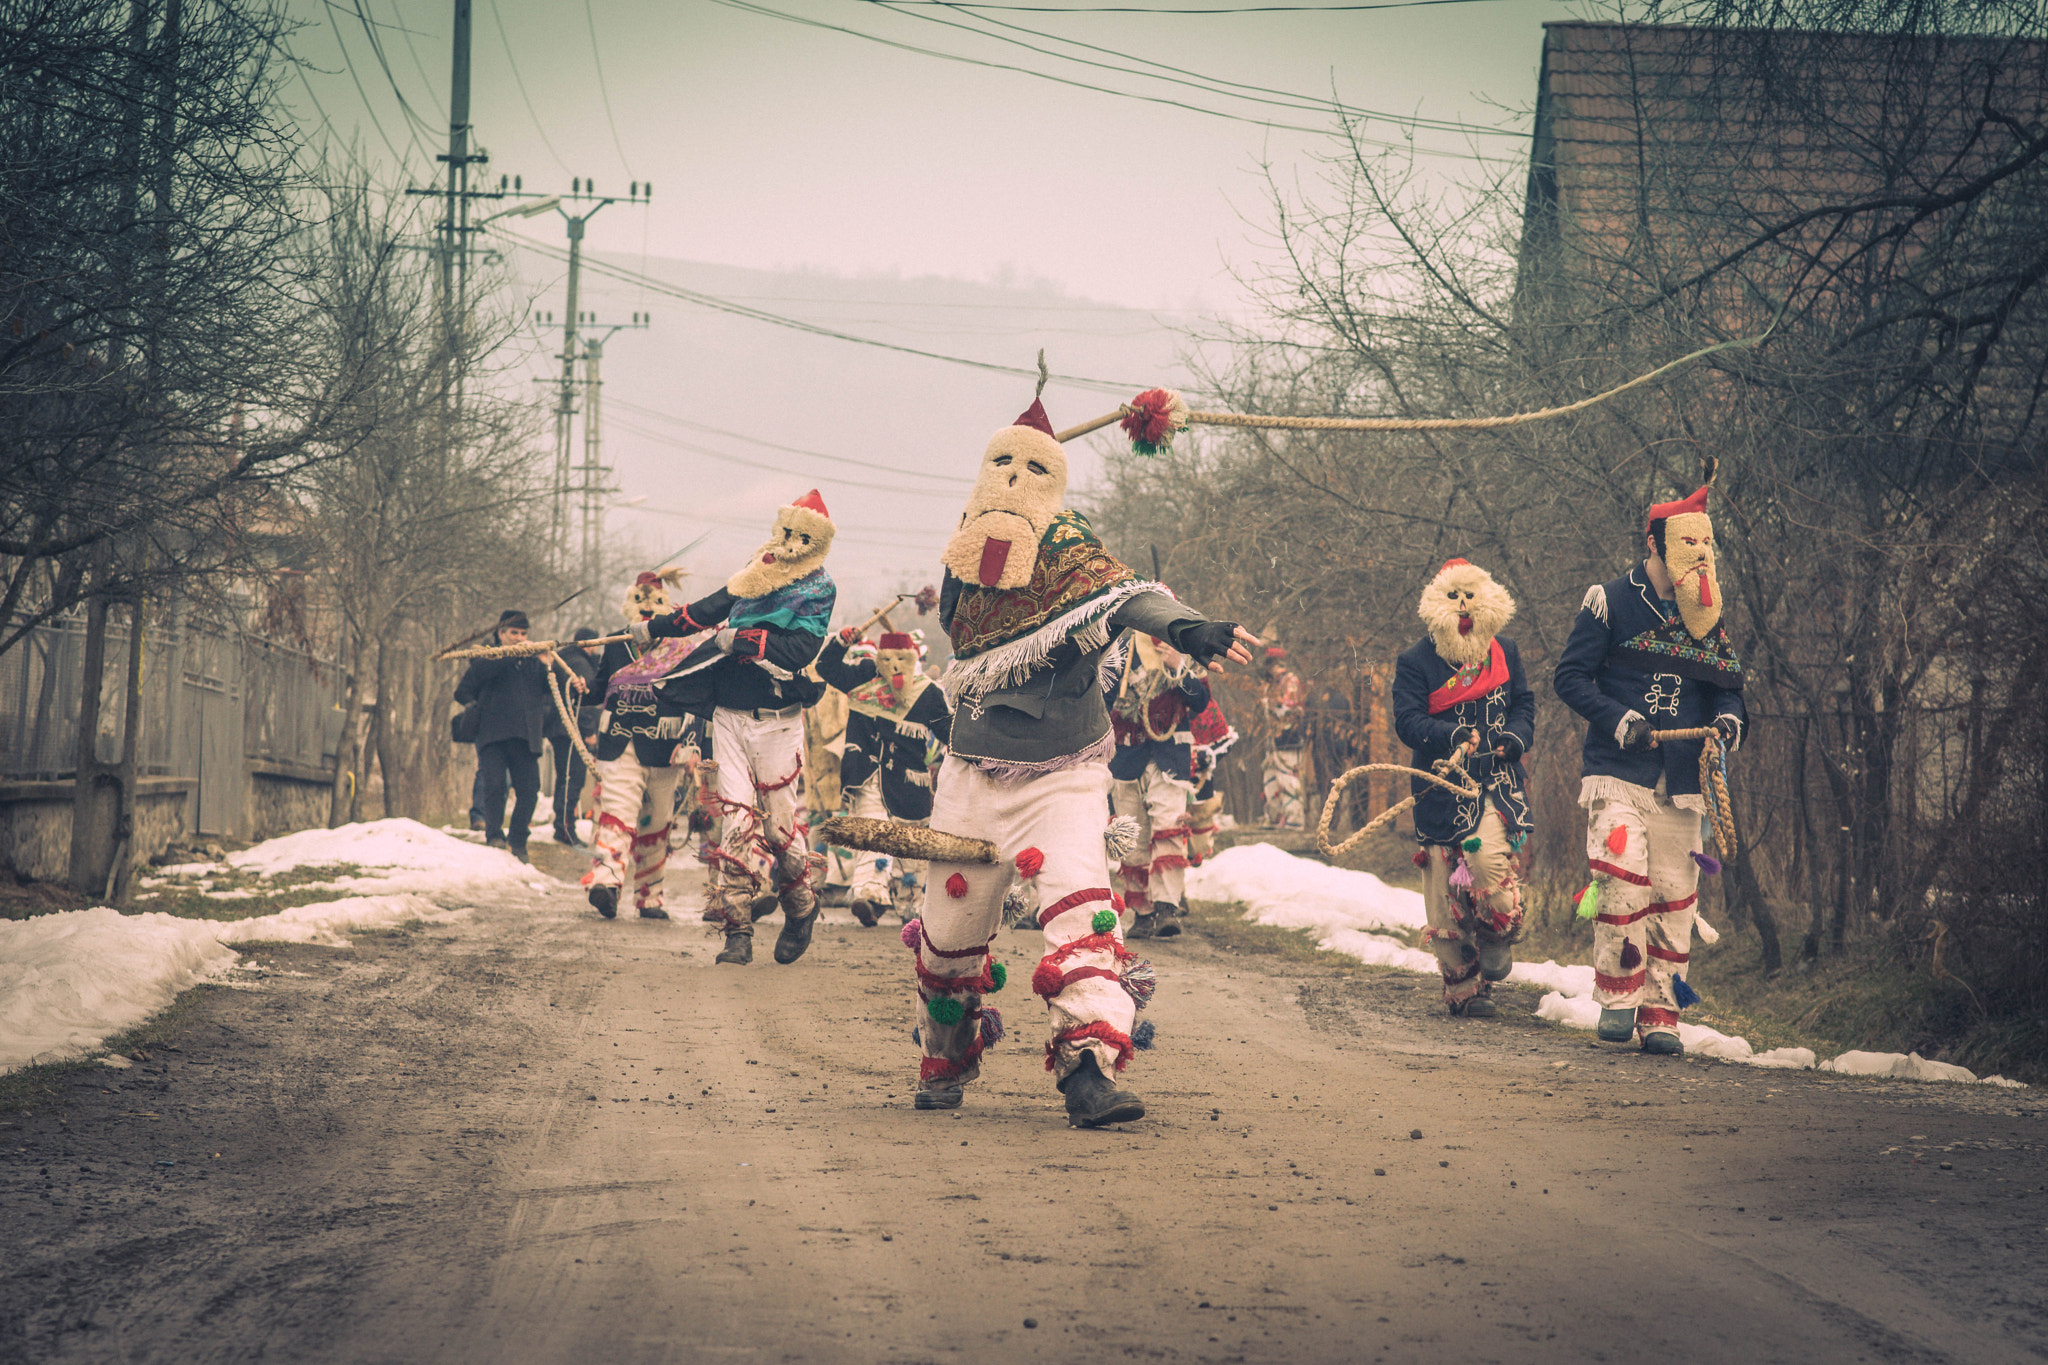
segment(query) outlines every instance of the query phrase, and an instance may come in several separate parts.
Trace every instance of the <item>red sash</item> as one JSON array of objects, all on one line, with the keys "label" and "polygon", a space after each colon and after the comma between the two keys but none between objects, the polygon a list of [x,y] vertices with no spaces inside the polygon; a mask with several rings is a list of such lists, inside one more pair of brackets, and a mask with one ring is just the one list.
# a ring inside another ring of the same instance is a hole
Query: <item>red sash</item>
[{"label": "red sash", "polygon": [[1487,663],[1469,682],[1459,684],[1457,674],[1429,695],[1428,708],[1431,715],[1437,715],[1453,708],[1463,702],[1484,695],[1509,681],[1502,646],[1497,638],[1491,641]]}]

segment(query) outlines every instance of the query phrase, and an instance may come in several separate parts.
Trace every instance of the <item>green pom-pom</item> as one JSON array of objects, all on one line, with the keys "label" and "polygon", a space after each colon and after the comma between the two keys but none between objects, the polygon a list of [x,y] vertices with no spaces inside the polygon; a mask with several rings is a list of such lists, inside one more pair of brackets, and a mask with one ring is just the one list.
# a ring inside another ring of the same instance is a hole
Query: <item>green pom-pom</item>
[{"label": "green pom-pom", "polygon": [[958,1024],[964,1015],[964,1008],[960,1001],[947,997],[940,997],[928,1001],[926,1006],[928,1014],[935,1023],[946,1025]]},{"label": "green pom-pom", "polygon": [[1118,922],[1118,916],[1114,911],[1105,909],[1097,912],[1093,915],[1091,922],[1092,929],[1096,933],[1107,933],[1114,929]]},{"label": "green pom-pom", "polygon": [[1593,881],[1581,892],[1577,902],[1577,917],[1584,919],[1592,919],[1597,915],[1600,896],[1600,887],[1598,881]]},{"label": "green pom-pom", "polygon": [[1462,845],[1463,849],[1469,853],[1475,853],[1480,850],[1482,841],[1479,837],[1475,836],[1464,841]]},{"label": "green pom-pom", "polygon": [[1006,964],[999,962],[993,962],[990,969],[992,983],[991,992],[997,992],[1002,990],[1007,980],[1008,972]]}]

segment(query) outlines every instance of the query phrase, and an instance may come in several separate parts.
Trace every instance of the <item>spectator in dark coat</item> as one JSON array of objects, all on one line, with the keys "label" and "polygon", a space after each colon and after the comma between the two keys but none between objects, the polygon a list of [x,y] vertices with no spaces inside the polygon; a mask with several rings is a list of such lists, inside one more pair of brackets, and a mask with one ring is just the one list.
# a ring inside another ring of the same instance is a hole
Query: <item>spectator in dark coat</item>
[{"label": "spectator in dark coat", "polygon": [[[548,663],[538,656],[510,658],[481,658],[471,660],[454,693],[457,704],[481,703],[476,743],[487,845],[506,848],[525,861],[528,831],[538,795],[540,755],[547,716],[554,710],[548,696]],[[493,641],[499,646],[525,642],[530,626],[524,613],[510,609],[502,614]],[[512,812],[502,828],[508,783],[513,795]]]}]

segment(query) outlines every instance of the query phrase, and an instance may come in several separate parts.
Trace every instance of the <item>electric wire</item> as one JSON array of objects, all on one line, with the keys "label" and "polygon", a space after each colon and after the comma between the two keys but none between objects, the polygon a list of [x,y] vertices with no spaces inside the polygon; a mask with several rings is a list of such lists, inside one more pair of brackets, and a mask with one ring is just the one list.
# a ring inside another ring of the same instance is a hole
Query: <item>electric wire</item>
[{"label": "electric wire", "polygon": [[[983,361],[911,347],[824,327],[663,282],[646,275],[584,255],[581,269],[644,288],[651,292],[716,311],[825,338],[849,342],[989,372],[1038,380],[1038,370]],[[1152,385],[1054,373],[1049,378],[1074,387],[1127,396]],[[487,229],[547,259],[566,264],[568,252],[511,231],[494,222]]]},{"label": "electric wire", "polygon": [[1221,15],[1274,13],[1338,13],[1403,9],[1474,3],[1498,3],[1502,0],[1393,0],[1389,3],[1318,5],[1266,5],[1199,8],[1129,6],[1042,6],[984,3],[979,0],[896,0],[902,4],[926,6],[1050,14]]},{"label": "electric wire", "polygon": [[536,131],[549,155],[566,175],[570,169],[552,143],[529,95],[509,40],[496,0],[488,0],[491,13],[517,89]]},{"label": "electric wire", "polygon": [[[363,8],[362,0],[351,0],[351,11],[357,19],[370,45],[373,54],[407,122],[415,129],[433,137],[439,130],[436,125],[427,121],[413,108],[396,79],[373,22]],[[332,0],[327,1],[330,12],[336,7]]]},{"label": "electric wire", "polygon": [[643,439],[676,449],[752,469],[787,475],[803,480],[821,480],[833,486],[857,488],[903,496],[933,497],[953,501],[962,497],[958,491],[949,489],[914,488],[898,485],[885,485],[837,476],[826,478],[815,473],[766,463],[757,459],[735,455],[660,432],[608,415],[607,425]]},{"label": "electric wire", "polygon": [[849,456],[840,456],[784,445],[679,417],[623,399],[612,398],[607,400],[608,407],[622,408],[643,417],[662,421],[693,430],[718,435],[790,454],[836,463],[843,463],[890,474],[930,479],[971,488],[973,479],[955,475],[938,474],[860,460]]},{"label": "electric wire", "polygon": [[[1173,68],[1177,75],[1161,74],[1165,68],[1143,69],[1072,56],[933,15],[919,14],[898,7],[892,0],[858,0],[863,3],[921,21],[935,23],[1017,46],[1038,54],[1118,74],[1156,80],[1230,98],[1304,112],[1330,112],[1349,118],[1382,120],[1404,128],[1512,137],[1527,136],[1519,131],[1456,121],[1406,117],[1352,106],[1333,99],[1323,99]],[[1128,59],[1128,53],[979,15],[972,16],[982,23],[1107,56]],[[965,9],[970,7],[945,3],[942,8]]]},{"label": "electric wire", "polygon": [[[899,51],[983,69],[1006,71],[1073,88],[1154,104],[1259,127],[1325,137],[1331,133],[1329,127],[1313,127],[1248,116],[1161,95],[1151,95],[1087,82],[1024,66],[938,50],[888,38],[859,29],[775,10],[752,0],[710,0],[714,4],[807,27],[841,33]],[[1494,164],[1520,164],[1519,160],[1473,152],[1435,148],[1411,142],[1396,142],[1359,136],[1354,139],[1358,144],[1410,154]]]},{"label": "electric wire", "polygon": [[[357,72],[352,58],[334,15],[335,6],[331,2],[325,6],[328,20],[342,54],[343,63],[380,139],[391,153],[395,161],[402,167],[407,164],[407,157],[392,141],[383,126]],[[417,151],[417,135],[408,127],[411,142]]]},{"label": "electric wire", "polygon": [[592,0],[585,0],[586,19],[602,103],[605,111],[615,149],[620,157],[621,166],[631,176],[633,168],[622,144],[614,117],[603,72],[592,7]]}]

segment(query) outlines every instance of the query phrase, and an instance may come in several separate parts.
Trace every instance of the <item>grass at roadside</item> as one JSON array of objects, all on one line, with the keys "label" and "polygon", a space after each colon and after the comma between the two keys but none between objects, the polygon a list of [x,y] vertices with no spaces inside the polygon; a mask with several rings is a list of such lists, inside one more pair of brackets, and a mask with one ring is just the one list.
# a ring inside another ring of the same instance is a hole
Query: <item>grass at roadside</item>
[{"label": "grass at roadside", "polygon": [[174,1044],[195,1011],[220,986],[203,983],[183,992],[167,1007],[134,1028],[109,1037],[91,1056],[30,1066],[0,1075],[0,1116],[8,1116],[63,1102],[65,1081],[83,1071],[106,1071],[98,1058],[106,1053],[119,1054],[142,1062],[159,1049]]},{"label": "grass at roadside", "polygon": [[328,885],[343,876],[361,875],[362,869],[353,863],[301,866],[268,877],[236,868],[195,878],[170,878],[155,886],[138,885],[125,913],[160,912],[178,917],[228,922],[254,918],[305,905],[338,899],[353,894]]}]

